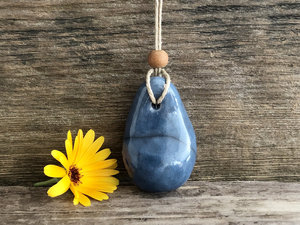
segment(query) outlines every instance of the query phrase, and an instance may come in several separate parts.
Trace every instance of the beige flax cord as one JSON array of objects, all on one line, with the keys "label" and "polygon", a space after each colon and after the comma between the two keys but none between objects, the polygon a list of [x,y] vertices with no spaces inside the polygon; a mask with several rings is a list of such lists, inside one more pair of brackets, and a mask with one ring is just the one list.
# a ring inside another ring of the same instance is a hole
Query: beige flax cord
[{"label": "beige flax cord", "polygon": [[[146,78],[146,87],[150,98],[153,104],[157,105],[161,103],[165,97],[168,91],[170,84],[170,77],[168,73],[162,68],[157,68],[153,69],[153,68],[148,71]],[[162,40],[161,36],[162,30],[162,10],[163,0],[155,0],[155,50],[161,50]],[[150,78],[153,73],[157,75],[161,75],[161,74],[165,77],[166,81],[165,86],[164,84],[164,89],[160,97],[159,97],[157,101],[153,93],[150,82]]]}]

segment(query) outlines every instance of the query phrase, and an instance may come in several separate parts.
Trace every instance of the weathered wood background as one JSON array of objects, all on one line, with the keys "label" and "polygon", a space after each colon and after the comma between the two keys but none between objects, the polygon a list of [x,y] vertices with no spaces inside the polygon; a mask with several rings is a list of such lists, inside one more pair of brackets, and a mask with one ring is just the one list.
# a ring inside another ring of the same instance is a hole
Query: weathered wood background
[{"label": "weathered wood background", "polygon": [[[137,89],[142,82],[149,68],[146,61],[147,55],[154,45],[154,1],[144,0],[117,1],[113,0],[38,0],[32,1],[0,0],[0,186],[15,185],[30,186],[35,182],[45,179],[43,166],[54,161],[49,154],[52,149],[63,150],[67,130],[71,129],[74,134],[80,127],[85,131],[93,128],[97,134],[106,136],[105,146],[112,149],[112,156],[119,160],[121,186],[130,183],[121,161],[122,136],[129,107]],[[271,180],[300,181],[300,63],[300,1],[270,0],[266,1],[252,0],[202,0],[170,0],[164,2],[163,19],[163,47],[169,54],[170,62],[167,68],[173,82],[177,87],[196,131],[198,146],[197,164],[189,181]]]},{"label": "weathered wood background", "polygon": [[[101,0],[51,1],[21,1],[1,0],[0,5],[0,98],[0,158],[1,185],[29,185],[43,178],[42,167],[53,159],[48,155],[52,149],[63,149],[65,136],[68,128],[74,132],[81,128],[85,131],[91,128],[98,134],[106,137],[105,145],[112,148],[113,156],[121,159],[122,138],[126,117],[132,100],[148,69],[146,58],[154,43],[153,29],[154,25],[153,1],[144,0],[128,1]],[[167,69],[180,93],[196,131],[198,146],[198,158],[191,180],[299,180],[300,174],[300,107],[300,2],[294,1],[188,1],[165,1],[163,15],[163,48],[169,53],[170,63]],[[126,179],[124,169],[121,163],[122,176]]]},{"label": "weathered wood background", "polygon": [[192,181],[176,191],[164,194],[155,194],[144,193],[132,186],[123,186],[113,194],[112,198],[108,201],[99,202],[93,201],[91,207],[73,206],[71,193],[67,193],[55,199],[51,199],[45,194],[48,188],[19,187],[0,187],[0,198],[5,200],[0,201],[0,207],[1,223],[5,224],[64,224],[97,224],[114,225],[118,224],[125,225],[135,224],[164,225],[184,225],[188,224],[199,225],[257,225],[261,224],[274,225],[300,225],[300,183],[258,182],[210,182]]}]

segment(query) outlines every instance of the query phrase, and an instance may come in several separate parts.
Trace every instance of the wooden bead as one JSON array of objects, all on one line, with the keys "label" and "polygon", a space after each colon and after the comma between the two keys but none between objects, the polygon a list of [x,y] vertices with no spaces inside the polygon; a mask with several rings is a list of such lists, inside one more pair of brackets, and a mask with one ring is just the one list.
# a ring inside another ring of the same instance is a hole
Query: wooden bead
[{"label": "wooden bead", "polygon": [[153,68],[161,68],[165,67],[168,63],[168,54],[163,50],[153,50],[149,53],[148,58],[148,64]]}]

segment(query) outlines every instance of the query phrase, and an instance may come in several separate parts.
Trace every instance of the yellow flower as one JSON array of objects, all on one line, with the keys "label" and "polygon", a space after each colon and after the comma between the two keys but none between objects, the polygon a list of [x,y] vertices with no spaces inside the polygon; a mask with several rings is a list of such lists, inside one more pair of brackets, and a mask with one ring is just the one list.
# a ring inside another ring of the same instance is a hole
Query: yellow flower
[{"label": "yellow flower", "polygon": [[48,165],[44,167],[44,172],[47,176],[61,179],[58,183],[52,186],[47,192],[50,197],[56,197],[66,192],[70,188],[74,195],[73,203],[76,205],[80,203],[85,206],[90,206],[91,203],[87,195],[99,201],[106,200],[110,197],[103,192],[112,193],[116,190],[119,183],[118,179],[111,176],[119,173],[120,172],[114,169],[117,167],[117,159],[107,159],[111,152],[108,148],[102,150],[98,152],[104,141],[104,137],[100,137],[94,141],[95,133],[93,130],[89,130],[83,138],[83,130],[79,130],[74,142],[74,146],[73,147],[71,132],[68,130],[67,138],[65,142],[67,157],[61,152],[57,150],[52,150],[51,155],[60,162],[64,168],[54,165]]}]

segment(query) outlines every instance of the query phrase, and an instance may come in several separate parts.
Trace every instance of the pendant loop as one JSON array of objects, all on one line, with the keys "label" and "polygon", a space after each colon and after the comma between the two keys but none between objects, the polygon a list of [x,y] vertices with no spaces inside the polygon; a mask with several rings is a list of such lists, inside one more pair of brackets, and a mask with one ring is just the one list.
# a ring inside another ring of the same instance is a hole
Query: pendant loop
[{"label": "pendant loop", "polygon": [[162,75],[165,77],[166,81],[165,86],[164,84],[164,89],[160,97],[159,97],[157,101],[153,93],[150,82],[150,78],[153,73],[154,73],[154,69],[150,69],[147,74],[146,77],[146,87],[150,98],[152,102],[152,103],[156,105],[161,103],[165,97],[168,91],[170,84],[170,77],[168,73],[163,69],[161,69]]}]

